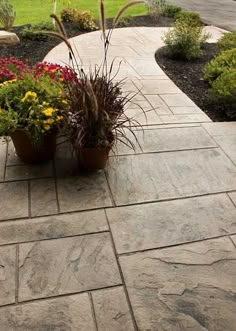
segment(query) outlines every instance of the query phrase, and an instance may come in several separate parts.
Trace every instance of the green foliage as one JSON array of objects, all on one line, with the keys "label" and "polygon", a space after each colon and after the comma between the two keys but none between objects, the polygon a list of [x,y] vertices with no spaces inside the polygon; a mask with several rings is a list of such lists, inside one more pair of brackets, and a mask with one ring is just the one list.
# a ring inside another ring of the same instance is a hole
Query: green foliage
[{"label": "green foliage", "polygon": [[0,23],[6,31],[11,31],[16,17],[16,13],[14,10],[12,4],[8,1],[10,0],[0,0]]},{"label": "green foliage", "polygon": [[32,40],[42,41],[48,39],[48,36],[40,32],[43,31],[50,31],[54,30],[54,27],[52,23],[50,22],[42,22],[40,23],[31,25],[30,27],[26,27],[22,32],[22,38]]},{"label": "green foliage", "polygon": [[175,17],[176,20],[183,22],[186,24],[188,24],[193,27],[198,27],[203,25],[201,21],[200,16],[198,13],[185,11],[182,11],[178,13],[177,14]]},{"label": "green foliage", "polygon": [[96,29],[97,28],[93,17],[90,11],[84,11],[77,9],[72,8],[68,7],[70,8],[64,8],[61,13],[61,18],[63,22],[71,22],[77,24],[81,30],[88,31],[92,31]]},{"label": "green foliage", "polygon": [[204,73],[204,79],[208,81],[211,84],[222,74],[227,71],[231,70],[235,70],[236,72],[236,47],[235,49],[229,50],[222,52],[212,60],[206,65],[203,71]]},{"label": "green foliage", "polygon": [[164,35],[163,40],[166,46],[165,49],[165,55],[171,58],[183,60],[192,60],[197,58],[201,56],[202,52],[201,48],[203,43],[208,39],[209,35],[203,32],[203,27],[199,26],[191,26],[187,20],[187,22],[180,20],[176,20],[174,24],[173,29],[170,30]]},{"label": "green foliage", "polygon": [[173,18],[177,17],[175,16],[177,15],[182,11],[181,7],[180,7],[173,5],[166,4],[163,10],[162,15],[166,17]]},{"label": "green foliage", "polygon": [[146,4],[148,11],[149,15],[154,16],[158,16],[162,15],[165,9],[166,5],[166,0],[147,0],[145,4]]},{"label": "green foliage", "polygon": [[236,119],[236,70],[234,69],[230,69],[221,74],[212,84],[212,88],[211,90],[214,96],[215,96],[219,99],[218,100],[229,106],[228,107],[227,114],[232,118]]},{"label": "green foliage", "polygon": [[117,27],[127,27],[129,24],[131,20],[132,16],[124,16],[126,17],[121,17],[117,25]]},{"label": "green foliage", "polygon": [[225,50],[229,50],[235,48],[236,48],[236,31],[232,31],[234,32],[230,32],[224,33],[224,34],[218,42],[219,43],[217,43],[220,49],[220,50],[224,51]]}]

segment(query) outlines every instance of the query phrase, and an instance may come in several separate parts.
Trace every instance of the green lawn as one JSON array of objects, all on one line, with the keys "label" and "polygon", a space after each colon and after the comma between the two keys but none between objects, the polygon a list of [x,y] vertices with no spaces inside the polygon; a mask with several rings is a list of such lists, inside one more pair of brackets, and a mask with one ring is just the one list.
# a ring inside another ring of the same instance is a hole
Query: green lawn
[{"label": "green lawn", "polygon": [[[16,12],[16,18],[15,25],[18,25],[30,23],[35,23],[49,20],[49,16],[52,12],[53,2],[52,0],[11,0]],[[90,10],[95,17],[98,18],[98,0],[71,0],[71,5],[76,8],[76,7],[85,10]],[[105,0],[106,12],[107,17],[114,17],[117,12],[121,7],[122,5],[126,4],[129,0]],[[138,15],[145,14],[146,12],[144,5],[138,5],[130,8],[126,13],[126,15]],[[58,0],[57,9],[57,14],[59,14],[62,8],[67,6],[65,5],[69,2],[65,0]]]}]

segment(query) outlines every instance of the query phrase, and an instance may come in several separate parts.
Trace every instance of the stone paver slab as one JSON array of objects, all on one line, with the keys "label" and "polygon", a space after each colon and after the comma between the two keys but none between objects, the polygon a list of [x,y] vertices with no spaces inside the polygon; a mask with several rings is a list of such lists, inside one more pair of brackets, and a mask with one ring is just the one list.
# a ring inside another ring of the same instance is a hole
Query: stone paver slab
[{"label": "stone paver slab", "polygon": [[105,176],[103,172],[99,172],[94,174],[89,174],[82,176],[78,176],[63,178],[58,178],[58,194],[60,209],[63,212],[82,210],[103,207],[111,206],[112,204],[108,187]]},{"label": "stone paver slab", "polygon": [[236,164],[236,129],[235,131],[235,135],[218,136],[214,136],[214,139],[224,151],[232,161]]},{"label": "stone paver slab", "polygon": [[174,93],[173,94],[179,93],[182,94],[181,90],[170,80],[166,80],[160,79],[162,80],[143,80],[141,81],[142,85],[141,92],[146,95],[147,94],[170,94]]},{"label": "stone paver slab", "polygon": [[2,331],[28,331],[32,330],[37,331],[68,331],[95,331],[96,329],[94,323],[91,309],[89,299],[87,294],[79,294],[77,295],[69,296],[25,304],[18,306],[6,307],[0,310],[0,318]]},{"label": "stone paver slab", "polygon": [[[151,125],[162,124],[161,120],[160,119],[155,110],[143,110],[139,108],[138,109],[136,105],[136,108],[127,109],[125,112],[128,117],[132,118],[133,122],[132,125],[135,126],[144,126]],[[149,109],[151,108],[150,106]]]},{"label": "stone paver slab", "polygon": [[52,177],[53,173],[53,169],[51,161],[50,163],[48,163],[37,165],[20,165],[10,166],[6,167],[6,178],[5,176],[6,181],[24,180],[38,178],[48,177]]},{"label": "stone paver slab", "polygon": [[160,115],[160,118],[162,122],[166,124],[177,123],[196,123],[207,122],[211,122],[211,120],[207,115],[203,113],[204,114],[191,114],[173,115]]},{"label": "stone paver slab", "polygon": [[127,59],[128,62],[139,75],[145,75],[152,76],[163,75],[164,73],[160,67],[159,67],[154,59],[146,59],[143,58],[139,59]]},{"label": "stone paver slab", "polygon": [[220,331],[224,330],[231,331],[235,331],[236,319],[235,313],[236,309],[235,295],[236,289],[235,275],[236,273],[236,248],[228,238],[222,238],[211,240],[159,250],[157,250],[120,257],[121,266],[123,271],[125,280],[135,317],[140,331],[148,330],[153,331],[159,330],[180,331],[185,331],[189,330],[198,331]]},{"label": "stone paver slab", "polygon": [[[0,306],[13,303],[15,302],[15,298],[16,266],[16,250],[15,246],[7,246],[5,247],[0,247]],[[2,328],[2,324],[1,322],[1,326]]]},{"label": "stone paver slab", "polygon": [[169,107],[194,107],[196,106],[192,100],[186,95],[182,93],[176,94],[169,94],[165,93],[167,94],[161,94],[160,96],[165,102]]},{"label": "stone paver slab", "polygon": [[143,152],[150,152],[169,151],[189,149],[202,148],[217,147],[216,143],[213,140],[201,127],[187,127],[185,128],[157,129],[149,130],[145,130],[143,136],[140,137],[140,142]]},{"label": "stone paver slab", "polygon": [[95,211],[73,213],[61,215],[57,215],[24,220],[14,221],[0,222],[0,245],[42,240],[47,239],[60,238],[104,231],[108,231],[108,226],[106,220],[105,214],[103,210],[97,210]]},{"label": "stone paver slab", "polygon": [[21,160],[17,155],[15,151],[15,148],[13,143],[11,139],[8,143],[7,160],[7,166],[18,165],[23,164],[23,160],[22,162]]},{"label": "stone paver slab", "polygon": [[231,238],[235,245],[236,247],[236,235],[232,235],[234,236],[231,236]]},{"label": "stone paver slab", "polygon": [[169,108],[164,102],[158,95],[145,95],[146,98],[155,110],[158,115],[165,115],[172,114],[172,113]]},{"label": "stone paver slab", "polygon": [[0,190],[1,194],[0,205],[0,220],[4,220],[14,218],[28,217],[29,213],[29,209],[28,204],[29,206],[28,195],[28,183],[26,182],[13,182],[9,183],[0,183]]},{"label": "stone paver slab", "polygon": [[199,108],[197,106],[193,107],[183,107],[179,106],[181,107],[170,107],[170,111],[171,110],[173,114],[177,115],[186,114],[204,114],[204,112]]},{"label": "stone paver slab", "polygon": [[236,122],[220,122],[216,123],[210,123],[202,124],[202,125],[207,131],[210,135],[214,136],[223,135],[223,136],[230,135],[236,135]]},{"label": "stone paver slab", "polygon": [[213,193],[229,191],[236,189],[236,168],[220,149],[215,148],[213,149],[207,149],[188,151],[171,152],[167,153],[123,156],[113,161],[107,171],[108,179],[114,199],[117,205],[130,204],[134,203],[151,201],[190,196]]},{"label": "stone paver slab", "polygon": [[39,180],[32,180],[30,183],[30,190],[31,204],[30,202],[31,210],[31,216],[40,216],[45,215],[56,214],[58,211],[56,194],[55,181],[54,179],[41,179]]},{"label": "stone paver slab", "polygon": [[118,253],[123,253],[147,249],[156,248],[188,242],[205,239],[236,232],[236,209],[230,200],[226,195],[214,195],[202,197],[148,204],[110,209],[107,210],[108,219],[110,224]]},{"label": "stone paver slab", "polygon": [[236,192],[231,192],[233,193],[228,193],[229,196],[235,205],[236,207]]},{"label": "stone paver slab", "polygon": [[96,319],[98,327],[98,331],[134,331],[134,327],[124,291],[122,287],[114,288],[92,292],[92,296],[95,312]]},{"label": "stone paver slab", "polygon": [[79,292],[87,290],[102,288],[120,284],[121,281],[109,234],[105,233],[97,234],[53,240],[43,241],[34,243],[20,244],[19,251],[19,301],[25,301],[33,299],[41,298]]}]

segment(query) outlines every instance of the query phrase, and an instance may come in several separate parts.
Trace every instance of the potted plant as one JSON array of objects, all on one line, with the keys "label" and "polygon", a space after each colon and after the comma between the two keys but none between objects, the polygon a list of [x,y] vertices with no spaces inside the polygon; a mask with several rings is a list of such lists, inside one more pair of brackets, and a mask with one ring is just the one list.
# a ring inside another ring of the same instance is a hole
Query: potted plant
[{"label": "potted plant", "polygon": [[[5,71],[0,74],[1,79],[0,88],[0,136],[11,136],[17,154],[23,161],[31,163],[49,160],[53,157],[56,147],[56,133],[61,124],[63,119],[62,110],[66,102],[62,97],[58,97],[62,92],[62,84],[63,76],[58,66],[53,65],[53,68],[46,64],[40,64],[32,68],[27,68],[27,66],[22,66],[22,71],[11,71],[13,75],[9,75],[9,64],[12,70],[12,65],[11,60],[8,60]],[[59,82],[55,82],[55,76],[59,78]]]},{"label": "potted plant", "polygon": [[109,67],[107,63],[107,54],[113,29],[114,29],[123,13],[131,6],[143,2],[141,1],[134,1],[129,3],[122,8],[114,19],[113,26],[110,30],[106,30],[105,25],[104,3],[100,0],[101,25],[104,47],[104,59],[101,65],[96,67],[87,74],[78,63],[66,34],[63,26],[59,20],[55,15],[51,15],[57,23],[59,33],[51,32],[46,32],[54,36],[58,37],[67,44],[71,64],[67,69],[70,73],[70,80],[65,80],[64,87],[64,96],[68,103],[68,105],[64,112],[64,116],[66,125],[66,130],[75,153],[78,159],[79,167],[88,170],[95,170],[105,168],[110,150],[114,148],[117,142],[120,141],[134,149],[135,145],[127,135],[127,131],[131,132],[136,142],[137,140],[133,127],[137,126],[137,121],[133,118],[129,118],[125,112],[125,105],[130,102],[133,96],[123,94],[121,88],[124,81],[115,81],[116,74],[112,74],[113,63]]}]

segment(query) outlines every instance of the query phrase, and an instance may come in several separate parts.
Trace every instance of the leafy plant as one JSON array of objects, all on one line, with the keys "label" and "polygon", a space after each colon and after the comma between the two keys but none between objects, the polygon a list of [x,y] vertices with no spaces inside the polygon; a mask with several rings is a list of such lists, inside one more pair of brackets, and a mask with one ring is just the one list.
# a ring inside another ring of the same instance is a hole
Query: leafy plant
[{"label": "leafy plant", "polygon": [[200,15],[198,13],[185,11],[182,11],[176,14],[175,19],[189,25],[193,27],[198,27],[203,25],[202,21],[201,20]]},{"label": "leafy plant", "polygon": [[10,0],[0,0],[0,22],[5,30],[7,31],[11,31],[16,17],[16,13],[14,10],[12,4],[8,1]]},{"label": "leafy plant", "polygon": [[224,34],[217,43],[221,51],[229,50],[235,48],[236,48],[236,31],[234,31],[225,33]]},{"label": "leafy plant", "polygon": [[227,71],[232,70],[236,70],[236,48],[222,52],[212,60],[206,65],[203,71],[204,73],[204,79],[208,81],[211,84],[221,75]]},{"label": "leafy plant", "polygon": [[15,79],[17,76],[21,76],[19,75],[26,70],[27,66],[25,63],[12,57],[10,58],[1,58],[0,61],[0,83],[4,83],[3,82]]},{"label": "leafy plant", "polygon": [[213,95],[218,98],[219,101],[227,105],[228,105],[227,114],[232,118],[236,119],[236,70],[234,69],[229,69],[221,74],[212,84],[212,88],[211,90]]},{"label": "leafy plant", "polygon": [[[62,96],[58,97],[62,92],[62,82],[63,74],[60,70],[60,67],[54,68],[58,74],[55,73],[49,65],[44,64],[40,67],[39,65],[33,68],[28,68],[14,79],[5,81],[0,84],[0,136],[8,136],[10,132],[20,128],[25,130],[35,143],[39,142],[45,134],[56,128],[61,124],[63,117],[61,111],[67,103]],[[54,80],[52,75],[56,75]]]},{"label": "leafy plant", "polygon": [[29,27],[24,28],[21,35],[24,39],[34,40],[41,41],[49,39],[47,38],[49,37],[41,32],[44,31],[51,31],[55,28],[54,27],[53,23],[49,22],[40,22],[42,23],[34,24]]},{"label": "leafy plant", "polygon": [[164,8],[163,7],[162,15],[166,17],[173,18],[175,18],[177,14],[178,15],[182,10],[181,7],[180,7],[174,5],[166,4]]},{"label": "leafy plant", "polygon": [[62,10],[61,14],[61,18],[63,22],[71,22],[77,24],[81,30],[88,31],[92,31],[96,29],[97,28],[95,22],[94,18],[91,13],[90,11],[83,11],[78,9],[70,8],[70,7]]},{"label": "leafy plant", "polygon": [[122,7],[114,19],[112,28],[106,31],[106,23],[104,1],[100,0],[100,10],[102,35],[104,46],[104,59],[101,65],[96,67],[87,74],[84,71],[77,62],[74,52],[67,37],[63,26],[55,15],[51,15],[57,22],[59,29],[59,33],[50,33],[65,42],[69,50],[70,58],[72,62],[68,70],[72,73],[73,77],[65,81],[65,97],[68,103],[68,106],[64,113],[66,125],[66,131],[69,132],[69,138],[75,151],[84,147],[112,147],[118,140],[134,149],[134,144],[127,136],[127,130],[131,132],[135,138],[135,134],[132,129],[132,124],[136,125],[136,121],[127,117],[125,110],[125,106],[133,97],[123,94],[121,88],[123,81],[115,81],[115,74],[113,74],[113,62],[109,68],[107,61],[107,54],[113,30],[118,24],[120,19],[127,9],[136,4],[142,3],[142,1],[133,1]]},{"label": "leafy plant", "polygon": [[148,10],[149,15],[154,16],[158,16],[162,15],[164,11],[166,6],[167,6],[166,1],[167,0],[147,0],[145,3],[146,6]]},{"label": "leafy plant", "polygon": [[202,44],[208,39],[209,35],[203,32],[203,27],[199,26],[193,26],[187,22],[177,19],[174,24],[173,29],[170,30],[164,35],[163,40],[166,46],[164,53],[167,56],[171,58],[183,60],[192,60],[197,58],[201,56],[202,52]]}]

